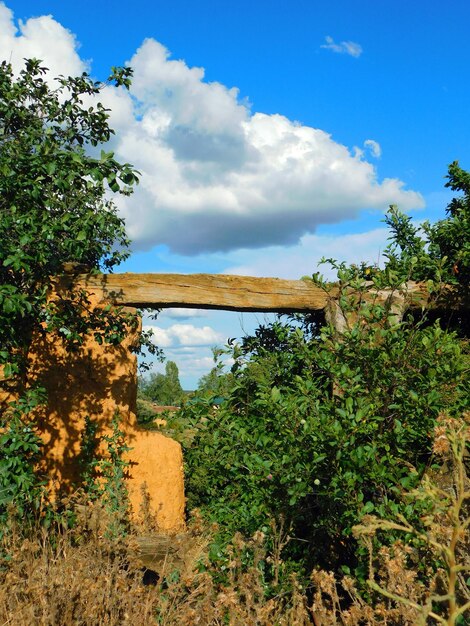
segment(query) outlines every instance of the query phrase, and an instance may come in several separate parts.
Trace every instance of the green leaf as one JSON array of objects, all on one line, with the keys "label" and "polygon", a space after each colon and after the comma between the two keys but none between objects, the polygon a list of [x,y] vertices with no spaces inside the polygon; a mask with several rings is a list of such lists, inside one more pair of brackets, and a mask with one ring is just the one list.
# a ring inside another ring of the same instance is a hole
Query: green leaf
[{"label": "green leaf", "polygon": [[12,374],[12,365],[9,363],[5,363],[3,366],[3,375],[5,378],[9,378]]}]

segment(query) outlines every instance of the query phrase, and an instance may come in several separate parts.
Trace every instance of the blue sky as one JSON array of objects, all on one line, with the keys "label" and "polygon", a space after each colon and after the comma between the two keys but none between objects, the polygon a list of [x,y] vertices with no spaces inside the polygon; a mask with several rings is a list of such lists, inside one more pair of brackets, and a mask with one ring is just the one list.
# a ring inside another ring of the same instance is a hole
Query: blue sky
[{"label": "blue sky", "polygon": [[[470,127],[468,111],[470,52],[468,33],[470,5],[466,0],[365,1],[259,0],[228,2],[206,0],[159,2],[8,0],[0,5],[0,54],[18,66],[25,55],[42,57],[54,73],[77,73],[87,68],[96,78],[106,78],[110,66],[131,62],[136,72],[131,96],[106,92],[104,101],[113,110],[111,121],[117,132],[113,146],[119,158],[136,164],[143,174],[140,188],[132,198],[119,205],[134,241],[133,254],[122,271],[222,272],[297,277],[314,271],[322,254],[348,260],[376,260],[387,241],[381,218],[387,205],[395,202],[419,220],[441,218],[449,196],[443,188],[447,165],[456,158],[468,170]],[[169,312],[153,323],[157,337],[180,368],[183,385],[190,388],[210,366],[210,346],[253,326],[252,317],[218,312]]]}]

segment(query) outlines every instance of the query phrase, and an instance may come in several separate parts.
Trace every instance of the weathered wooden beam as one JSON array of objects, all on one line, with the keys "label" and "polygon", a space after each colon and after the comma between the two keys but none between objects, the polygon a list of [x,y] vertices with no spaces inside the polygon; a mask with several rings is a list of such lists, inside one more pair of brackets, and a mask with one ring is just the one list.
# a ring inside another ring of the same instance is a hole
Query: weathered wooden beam
[{"label": "weathered wooden beam", "polygon": [[176,307],[258,312],[302,312],[324,309],[329,298],[322,289],[306,281],[213,274],[148,274],[120,273],[122,274],[78,275],[74,281],[76,286],[95,293],[104,300],[116,305],[131,306],[141,308],[159,308]]},{"label": "weathered wooden beam", "polygon": [[[306,312],[325,309],[334,298],[338,296],[338,287],[334,287],[327,293],[309,281],[216,274],[161,274],[157,273],[79,274],[73,272],[56,277],[54,281],[56,289],[82,288],[95,295],[95,301],[110,303],[114,305],[142,308],[165,308],[172,307],[214,309],[253,312]],[[392,297],[390,291],[369,292],[368,298],[384,301],[390,297],[403,310],[428,304],[428,294],[424,284],[409,282],[402,290],[393,292]]]}]

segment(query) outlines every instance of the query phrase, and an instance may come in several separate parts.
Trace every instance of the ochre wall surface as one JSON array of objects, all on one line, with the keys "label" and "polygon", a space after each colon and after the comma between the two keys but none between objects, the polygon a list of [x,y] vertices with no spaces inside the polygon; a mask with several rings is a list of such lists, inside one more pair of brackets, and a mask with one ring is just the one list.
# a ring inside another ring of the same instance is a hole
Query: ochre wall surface
[{"label": "ochre wall surface", "polygon": [[110,424],[117,411],[121,417],[120,428],[125,434],[126,443],[132,448],[124,457],[129,463],[126,481],[134,519],[139,517],[143,485],[149,497],[149,505],[160,530],[167,532],[178,532],[184,528],[184,484],[182,451],[179,443],[158,433],[138,428],[136,417],[137,373],[136,356],[129,351],[136,338],[136,333],[130,335],[118,346],[100,345],[91,337],[76,354],[66,351],[60,337],[44,333],[33,338],[29,358],[30,364],[29,383],[39,383],[47,389],[48,405],[37,410],[37,423],[44,442],[45,453],[39,468],[49,477],[49,488],[52,495],[71,491],[80,481],[78,458],[86,415],[99,425],[97,435],[111,434]]},{"label": "ochre wall surface", "polygon": [[41,468],[50,479],[51,492],[68,491],[79,482],[79,467],[77,461],[86,415],[99,425],[98,435],[110,434],[110,424],[116,412],[120,415],[120,428],[124,431],[126,443],[131,449],[124,457],[129,463],[127,484],[134,517],[139,515],[143,485],[147,491],[151,510],[161,530],[178,532],[184,525],[184,489],[182,453],[180,444],[157,432],[147,431],[138,427],[135,412],[137,388],[137,367],[136,358],[129,349],[135,337],[129,336],[120,346],[100,345],[90,338],[77,354],[66,353],[58,337],[44,335],[35,339],[31,347],[31,382],[38,382],[46,388],[49,400],[47,405],[38,413],[38,423],[45,445],[45,454]]}]

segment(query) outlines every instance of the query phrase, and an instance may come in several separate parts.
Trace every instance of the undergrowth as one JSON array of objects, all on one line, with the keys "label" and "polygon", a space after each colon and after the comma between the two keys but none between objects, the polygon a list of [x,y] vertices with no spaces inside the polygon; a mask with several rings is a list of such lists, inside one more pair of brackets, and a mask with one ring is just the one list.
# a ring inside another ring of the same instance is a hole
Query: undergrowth
[{"label": "undergrowth", "polygon": [[[424,502],[424,513],[418,525],[413,525],[403,516],[393,520],[367,515],[355,529],[356,538],[370,552],[368,590],[364,590],[351,575],[339,577],[331,572],[315,569],[306,580],[283,570],[282,544],[290,539],[279,524],[271,529],[278,539],[277,550],[260,530],[249,538],[236,533],[226,551],[228,558],[224,567],[212,559],[209,547],[216,529],[205,526],[200,516],[195,513],[185,538],[184,553],[176,566],[169,553],[154,565],[157,571],[151,585],[146,584],[135,533],[109,535],[113,515],[104,502],[92,501],[82,492],[57,504],[64,510],[47,526],[39,522],[27,530],[11,509],[2,541],[2,560],[0,566],[0,623],[24,625],[125,625],[142,624],[175,625],[291,626],[313,624],[317,626],[411,626],[423,624],[466,625],[470,611],[470,558],[469,553],[470,487],[465,467],[470,439],[470,414],[466,413],[461,421],[442,415],[435,430],[434,453],[440,461],[423,479],[417,488],[403,493],[403,499]],[[75,523],[65,522],[64,508]]]}]

